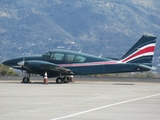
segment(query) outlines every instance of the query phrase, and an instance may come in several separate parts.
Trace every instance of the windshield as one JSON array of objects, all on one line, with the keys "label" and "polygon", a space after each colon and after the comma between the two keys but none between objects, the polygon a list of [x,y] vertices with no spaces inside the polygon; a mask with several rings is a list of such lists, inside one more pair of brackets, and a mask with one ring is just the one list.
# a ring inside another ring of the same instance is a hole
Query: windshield
[{"label": "windshield", "polygon": [[50,59],[51,55],[51,52],[48,52],[46,53],[41,56],[45,59]]}]

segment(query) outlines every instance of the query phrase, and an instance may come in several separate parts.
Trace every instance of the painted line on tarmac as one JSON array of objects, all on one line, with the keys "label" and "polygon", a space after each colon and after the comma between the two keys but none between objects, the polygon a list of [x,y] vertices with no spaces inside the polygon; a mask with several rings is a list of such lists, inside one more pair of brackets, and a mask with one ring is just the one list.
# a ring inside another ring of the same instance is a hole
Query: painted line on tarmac
[{"label": "painted line on tarmac", "polygon": [[156,94],[155,94],[143,97],[133,99],[125,101],[115,103],[103,106],[99,107],[84,111],[69,115],[61,117],[50,119],[53,120],[59,120],[67,118],[69,118],[83,114],[91,112],[102,109],[114,106],[127,103],[136,101],[149,98],[155,97],[160,95],[160,93]]}]

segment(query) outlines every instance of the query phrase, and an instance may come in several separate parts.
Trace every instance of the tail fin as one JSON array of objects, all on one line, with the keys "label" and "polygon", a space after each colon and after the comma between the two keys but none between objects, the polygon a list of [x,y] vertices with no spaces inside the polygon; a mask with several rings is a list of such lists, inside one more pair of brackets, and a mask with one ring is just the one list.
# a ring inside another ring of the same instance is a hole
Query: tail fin
[{"label": "tail fin", "polygon": [[151,64],[152,62],[152,60],[154,53],[156,42],[156,38],[158,37],[147,35],[143,35],[135,45],[122,57],[121,62],[128,63],[144,63]]}]

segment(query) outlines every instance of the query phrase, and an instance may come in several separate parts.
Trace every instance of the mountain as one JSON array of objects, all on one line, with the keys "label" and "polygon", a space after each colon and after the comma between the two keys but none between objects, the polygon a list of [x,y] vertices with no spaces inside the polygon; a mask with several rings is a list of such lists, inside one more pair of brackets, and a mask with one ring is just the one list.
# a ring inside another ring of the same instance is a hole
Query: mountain
[{"label": "mountain", "polygon": [[[160,4],[159,0],[122,0],[124,1],[116,0],[33,0],[0,0],[0,46],[1,44],[0,53],[0,61],[18,56],[22,56],[24,54],[41,54],[47,51],[59,48],[64,49],[69,49],[78,51],[82,49],[82,52],[89,53],[96,55],[99,55],[104,52],[103,56],[107,56],[119,58],[145,33],[149,33],[153,34],[159,38],[160,36]],[[158,49],[155,56],[160,56]],[[157,49],[160,47],[160,42],[158,41]]]}]

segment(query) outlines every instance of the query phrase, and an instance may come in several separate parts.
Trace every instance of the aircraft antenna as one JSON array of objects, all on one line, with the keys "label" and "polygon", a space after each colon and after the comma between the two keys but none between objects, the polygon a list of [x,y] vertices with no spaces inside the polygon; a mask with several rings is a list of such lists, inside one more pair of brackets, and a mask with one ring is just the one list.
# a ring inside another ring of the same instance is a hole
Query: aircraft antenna
[{"label": "aircraft antenna", "polygon": [[102,57],[103,53],[98,56],[101,57]]},{"label": "aircraft antenna", "polygon": [[78,52],[81,53],[83,49],[82,49]]}]

